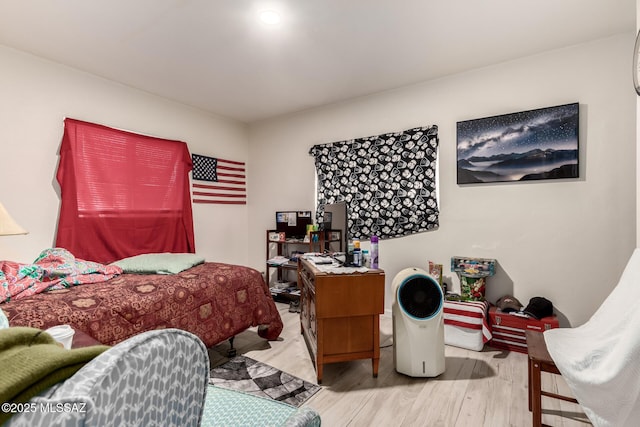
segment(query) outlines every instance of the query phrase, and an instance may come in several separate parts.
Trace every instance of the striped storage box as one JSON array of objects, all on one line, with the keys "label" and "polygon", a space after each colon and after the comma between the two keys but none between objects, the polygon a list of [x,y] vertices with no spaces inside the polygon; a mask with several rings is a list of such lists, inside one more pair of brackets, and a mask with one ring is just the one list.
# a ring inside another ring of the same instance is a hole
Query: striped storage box
[{"label": "striped storage box", "polygon": [[444,322],[445,344],[476,351],[481,351],[485,343],[492,339],[492,334],[490,325],[487,319],[487,312],[490,304],[486,301],[444,301]]}]

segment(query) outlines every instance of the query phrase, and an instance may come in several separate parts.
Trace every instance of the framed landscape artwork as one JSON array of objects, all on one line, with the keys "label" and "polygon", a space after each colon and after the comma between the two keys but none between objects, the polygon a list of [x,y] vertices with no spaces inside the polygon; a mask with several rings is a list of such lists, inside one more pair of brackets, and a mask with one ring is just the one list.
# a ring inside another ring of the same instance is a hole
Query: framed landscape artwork
[{"label": "framed landscape artwork", "polygon": [[570,178],[577,178],[579,174],[578,156],[579,140],[579,103],[562,105],[503,115],[457,122],[457,184],[464,184]]}]

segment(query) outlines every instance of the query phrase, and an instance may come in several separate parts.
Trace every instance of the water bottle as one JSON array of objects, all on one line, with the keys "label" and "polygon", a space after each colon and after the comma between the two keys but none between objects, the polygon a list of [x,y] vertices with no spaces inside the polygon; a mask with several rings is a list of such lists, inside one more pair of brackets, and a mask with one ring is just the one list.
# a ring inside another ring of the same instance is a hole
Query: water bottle
[{"label": "water bottle", "polygon": [[378,269],[379,264],[378,259],[378,238],[376,235],[372,235],[370,241],[370,257],[371,259],[370,264],[372,269]]}]

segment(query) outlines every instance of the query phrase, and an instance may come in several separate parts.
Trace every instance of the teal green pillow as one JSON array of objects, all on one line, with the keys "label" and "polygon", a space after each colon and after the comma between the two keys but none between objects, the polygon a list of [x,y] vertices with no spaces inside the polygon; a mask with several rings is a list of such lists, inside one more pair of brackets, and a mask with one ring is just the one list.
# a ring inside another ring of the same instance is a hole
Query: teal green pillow
[{"label": "teal green pillow", "polygon": [[122,268],[124,273],[147,274],[175,274],[205,262],[204,257],[188,253],[153,253],[151,254],[143,254],[127,258],[117,261],[111,264]]}]

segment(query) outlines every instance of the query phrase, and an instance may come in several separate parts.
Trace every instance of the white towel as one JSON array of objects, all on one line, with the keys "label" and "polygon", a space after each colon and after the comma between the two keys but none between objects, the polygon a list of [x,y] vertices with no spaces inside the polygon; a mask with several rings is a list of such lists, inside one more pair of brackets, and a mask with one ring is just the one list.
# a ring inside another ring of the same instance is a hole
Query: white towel
[{"label": "white towel", "polygon": [[639,425],[640,415],[640,307],[640,249],[636,249],[626,267],[618,284],[596,312],[586,323],[578,327],[553,329],[544,332],[544,337],[549,353],[593,425],[597,427],[604,426],[618,427]]}]

